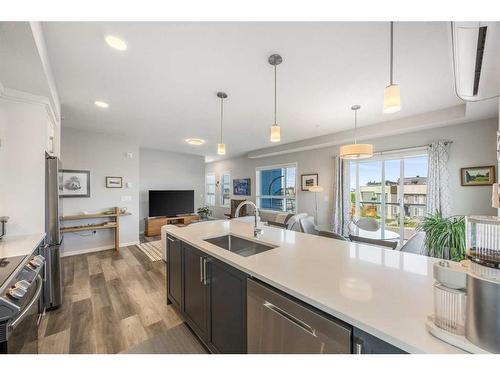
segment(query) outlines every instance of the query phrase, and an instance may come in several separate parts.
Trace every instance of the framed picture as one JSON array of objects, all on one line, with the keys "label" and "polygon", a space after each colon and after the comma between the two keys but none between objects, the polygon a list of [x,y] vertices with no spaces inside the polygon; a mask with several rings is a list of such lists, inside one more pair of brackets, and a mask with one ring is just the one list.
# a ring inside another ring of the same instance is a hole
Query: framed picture
[{"label": "framed picture", "polygon": [[301,177],[301,190],[304,191],[308,191],[310,187],[317,185],[318,185],[318,174],[316,173],[312,173],[310,174],[302,174]]},{"label": "framed picture", "polygon": [[62,169],[60,177],[61,184],[60,191],[60,196],[65,198],[72,197],[90,197],[90,171],[86,170],[70,170]]},{"label": "framed picture", "polygon": [[251,180],[250,178],[247,178],[243,179],[233,179],[233,195],[244,196],[250,196],[251,194]]},{"label": "framed picture", "polygon": [[481,167],[473,167],[461,168],[461,186],[479,186],[492,185],[496,181],[495,172],[495,166],[485,166]]},{"label": "framed picture", "polygon": [[122,177],[113,177],[107,176],[106,179],[106,188],[122,188]]}]

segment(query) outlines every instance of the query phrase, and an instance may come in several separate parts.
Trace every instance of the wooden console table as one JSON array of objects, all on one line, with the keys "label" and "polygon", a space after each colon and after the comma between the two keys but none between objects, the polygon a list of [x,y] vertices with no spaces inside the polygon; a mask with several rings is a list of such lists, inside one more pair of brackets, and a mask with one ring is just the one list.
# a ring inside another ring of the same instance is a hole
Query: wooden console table
[{"label": "wooden console table", "polygon": [[87,214],[73,215],[61,216],[61,221],[83,220],[103,218],[108,218],[112,220],[104,223],[98,224],[93,224],[74,226],[64,227],[60,229],[62,233],[78,232],[83,231],[91,231],[105,229],[114,229],[115,234],[114,239],[114,246],[115,250],[119,250],[120,243],[119,236],[120,216],[127,216],[132,214],[130,213],[120,213],[118,207],[115,207],[112,211],[114,213],[101,213]]},{"label": "wooden console table", "polygon": [[184,215],[186,216],[168,217],[153,217],[145,218],[145,235],[149,237],[158,236],[161,234],[161,227],[168,224],[175,224],[184,226],[189,224],[194,221],[196,221],[200,219],[198,215]]}]

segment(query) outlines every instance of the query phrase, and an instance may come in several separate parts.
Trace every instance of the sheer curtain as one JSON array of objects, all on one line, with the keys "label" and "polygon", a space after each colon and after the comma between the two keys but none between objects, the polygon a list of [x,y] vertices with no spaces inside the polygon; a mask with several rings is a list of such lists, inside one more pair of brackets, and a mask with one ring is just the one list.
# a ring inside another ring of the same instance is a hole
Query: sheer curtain
[{"label": "sheer curtain", "polygon": [[448,142],[442,141],[437,141],[428,146],[428,152],[429,157],[428,166],[427,200],[426,210],[428,215],[440,212],[444,218],[450,215],[452,206],[451,201],[451,197],[449,187],[449,173],[448,169],[449,151],[449,146]]},{"label": "sheer curtain", "polygon": [[332,225],[332,230],[337,233],[343,235],[348,235],[348,225],[351,219],[351,203],[349,187],[349,162],[341,159],[339,156],[335,156],[334,159],[333,200],[334,198]]}]

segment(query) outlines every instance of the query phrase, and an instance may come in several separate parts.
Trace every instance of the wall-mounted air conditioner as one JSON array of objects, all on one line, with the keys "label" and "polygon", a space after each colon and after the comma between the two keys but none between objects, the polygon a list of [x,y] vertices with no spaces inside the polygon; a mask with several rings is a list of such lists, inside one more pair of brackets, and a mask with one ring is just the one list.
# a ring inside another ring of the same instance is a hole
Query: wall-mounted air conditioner
[{"label": "wall-mounted air conditioner", "polygon": [[495,97],[500,95],[500,22],[453,22],[451,27],[452,41],[453,65],[456,91],[458,96],[465,101],[477,101]]}]

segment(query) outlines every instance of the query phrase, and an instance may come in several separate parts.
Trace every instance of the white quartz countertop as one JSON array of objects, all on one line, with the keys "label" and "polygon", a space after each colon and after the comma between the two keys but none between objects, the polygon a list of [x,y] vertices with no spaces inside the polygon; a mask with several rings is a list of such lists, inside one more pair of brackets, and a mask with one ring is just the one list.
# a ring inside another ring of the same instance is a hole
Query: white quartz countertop
[{"label": "white quartz countertop", "polygon": [[186,227],[166,226],[167,232],[210,255],[325,312],[365,331],[410,353],[463,353],[460,349],[445,343],[428,333],[425,327],[426,317],[433,313],[433,284],[432,265],[437,259],[423,256],[295,232],[262,225],[263,231],[258,241],[279,247],[250,257],[243,257],[204,241],[206,239],[231,233],[243,237],[253,239],[253,224],[236,220],[222,220],[192,224]]},{"label": "white quartz countertop", "polygon": [[38,234],[22,235],[7,235],[0,239],[0,258],[4,258],[18,256],[26,256],[32,253],[38,245],[42,242],[45,237],[45,233],[36,233]]}]

